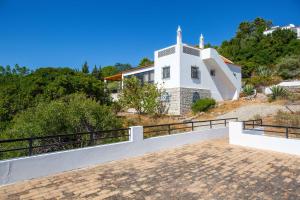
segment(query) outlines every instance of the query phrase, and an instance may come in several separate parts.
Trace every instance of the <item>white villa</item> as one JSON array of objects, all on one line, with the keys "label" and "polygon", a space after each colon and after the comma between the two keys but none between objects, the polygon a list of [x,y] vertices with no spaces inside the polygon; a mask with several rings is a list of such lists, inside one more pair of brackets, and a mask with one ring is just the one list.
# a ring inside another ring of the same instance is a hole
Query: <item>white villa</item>
[{"label": "white villa", "polygon": [[143,82],[156,83],[159,87],[163,87],[167,93],[161,99],[166,102],[168,114],[180,115],[189,111],[192,103],[201,98],[210,97],[218,101],[230,100],[234,100],[238,99],[241,88],[241,68],[229,60],[222,56],[213,48],[208,48],[204,49],[204,39],[201,33],[199,44],[199,48],[182,43],[182,32],[179,26],[177,32],[177,44],[158,50],[154,52],[154,66],[150,66],[131,69],[110,77],[105,78],[106,81],[122,81],[125,77],[136,76]]},{"label": "white villa", "polygon": [[297,35],[297,39],[300,39],[300,27],[298,27],[293,24],[290,24],[286,26],[274,26],[269,29],[264,31],[263,34],[266,35],[272,34],[275,30],[280,29],[281,29],[284,30],[282,29],[290,30],[296,33]]}]

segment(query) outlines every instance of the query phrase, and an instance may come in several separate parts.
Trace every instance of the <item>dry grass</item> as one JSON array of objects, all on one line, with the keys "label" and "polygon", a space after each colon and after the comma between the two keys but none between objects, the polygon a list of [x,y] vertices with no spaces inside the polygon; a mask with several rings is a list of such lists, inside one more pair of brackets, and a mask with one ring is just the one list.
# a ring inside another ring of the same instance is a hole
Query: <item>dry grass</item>
[{"label": "dry grass", "polygon": [[[221,103],[217,103],[219,104],[214,108],[210,110],[211,111],[201,114],[200,113],[197,117],[197,119],[201,120],[206,119],[214,119],[220,115],[222,115],[236,109],[240,107],[255,104],[264,103],[266,102],[258,99],[251,100],[239,99],[240,100],[232,101],[225,101]],[[190,113],[189,115],[191,115]]]},{"label": "dry grass", "polygon": [[140,115],[136,114],[124,113],[123,112],[122,117],[124,120],[124,127],[134,126],[139,125],[143,126],[152,125],[166,124],[173,123],[181,122],[178,117],[174,116],[170,116],[166,115],[158,116]]},{"label": "dry grass", "polygon": [[[121,113],[121,116],[124,120],[124,127],[139,125],[145,126],[150,125],[166,124],[173,123],[181,122],[185,120],[207,120],[214,119],[219,116],[229,112],[243,106],[253,105],[254,104],[267,103],[271,105],[284,105],[288,103],[288,100],[278,100],[268,103],[266,99],[256,98],[252,100],[241,99],[234,101],[226,101],[219,103],[215,108],[211,109],[207,112],[195,115],[191,112],[183,116],[167,116],[169,115],[156,116],[142,115],[127,113]],[[263,121],[266,124],[274,124],[278,123],[274,118],[274,116],[264,117]]]}]

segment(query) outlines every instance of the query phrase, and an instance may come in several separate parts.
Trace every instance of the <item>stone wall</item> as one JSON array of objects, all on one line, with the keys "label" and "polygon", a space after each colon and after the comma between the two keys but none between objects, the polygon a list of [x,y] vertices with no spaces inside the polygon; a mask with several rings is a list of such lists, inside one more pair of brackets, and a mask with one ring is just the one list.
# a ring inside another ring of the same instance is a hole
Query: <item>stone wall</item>
[{"label": "stone wall", "polygon": [[191,106],[193,102],[193,96],[194,92],[198,92],[201,98],[211,97],[211,95],[210,91],[205,89],[185,88],[173,88],[169,89],[165,89],[166,91],[169,95],[169,100],[166,104],[167,109],[167,113],[173,115],[179,115],[184,114],[190,111],[191,110]]},{"label": "stone wall", "polygon": [[198,92],[200,96],[200,99],[205,98],[211,97],[211,95],[210,90],[203,89],[185,88],[180,88],[180,113],[183,114],[187,113],[187,112],[191,111],[191,106],[193,103],[193,96],[194,92]]}]

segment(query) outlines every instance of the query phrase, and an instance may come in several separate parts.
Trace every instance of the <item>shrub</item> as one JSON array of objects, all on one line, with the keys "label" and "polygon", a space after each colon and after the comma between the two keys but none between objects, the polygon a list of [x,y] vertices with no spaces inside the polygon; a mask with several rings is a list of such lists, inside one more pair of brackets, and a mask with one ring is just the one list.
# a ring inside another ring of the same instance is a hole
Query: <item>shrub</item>
[{"label": "shrub", "polygon": [[300,127],[300,112],[293,113],[281,111],[278,111],[275,117],[276,124],[280,125],[289,126]]},{"label": "shrub", "polygon": [[133,78],[126,78],[124,81],[124,86],[119,99],[120,104],[125,108],[134,108],[137,112],[139,114],[161,114],[161,106],[160,97],[162,94],[163,90],[158,88],[156,84],[150,84],[146,83],[142,84],[141,83],[136,77],[131,77]]},{"label": "shrub", "polygon": [[272,93],[271,95],[271,99],[274,100],[278,98],[279,97],[284,97],[288,94],[287,90],[280,86],[273,86],[270,88]]},{"label": "shrub", "polygon": [[78,93],[69,95],[57,100],[54,100],[48,103],[39,103],[36,107],[27,109],[27,110],[17,115],[12,122],[12,126],[7,129],[2,136],[7,136],[7,138],[14,138],[36,136],[54,135],[66,133],[71,133],[113,129],[121,127],[121,120],[117,118],[108,106],[101,105],[95,99],[87,98],[84,94]]},{"label": "shrub", "polygon": [[292,55],[294,56],[289,56],[282,59],[281,60],[276,66],[278,69],[278,75],[279,75],[284,79],[291,79],[296,78],[300,76],[300,56],[298,55]]},{"label": "shrub", "polygon": [[206,98],[198,100],[194,103],[193,103],[192,107],[192,111],[195,113],[200,112],[204,112],[208,110],[216,105],[216,101],[214,99],[210,98]]},{"label": "shrub", "polygon": [[253,85],[245,85],[243,89],[243,94],[244,92],[245,96],[249,96],[254,94],[255,91]]}]

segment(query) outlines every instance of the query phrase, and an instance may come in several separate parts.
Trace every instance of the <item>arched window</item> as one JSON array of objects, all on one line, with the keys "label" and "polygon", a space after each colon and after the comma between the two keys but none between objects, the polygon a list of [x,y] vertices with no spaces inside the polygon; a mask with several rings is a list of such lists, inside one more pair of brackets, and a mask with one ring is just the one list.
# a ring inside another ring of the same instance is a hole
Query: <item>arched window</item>
[{"label": "arched window", "polygon": [[167,92],[163,92],[161,96],[161,101],[165,102],[169,102],[170,100],[170,94]]},{"label": "arched window", "polygon": [[192,98],[193,103],[200,99],[200,96],[198,92],[194,92],[193,95],[193,100]]}]

